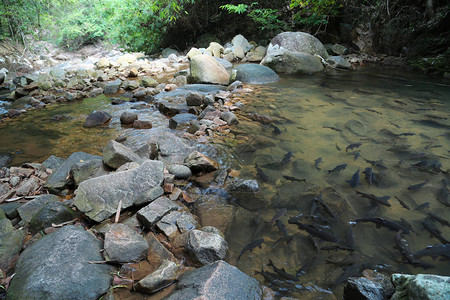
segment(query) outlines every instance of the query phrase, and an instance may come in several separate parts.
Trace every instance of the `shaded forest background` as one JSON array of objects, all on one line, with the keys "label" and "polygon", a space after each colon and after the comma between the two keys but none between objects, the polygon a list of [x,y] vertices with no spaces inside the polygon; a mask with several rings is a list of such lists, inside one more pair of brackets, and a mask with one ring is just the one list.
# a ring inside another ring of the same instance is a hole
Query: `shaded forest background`
[{"label": "shaded forest background", "polygon": [[282,0],[237,1],[203,0],[33,0],[0,0],[0,39],[12,39],[25,45],[29,38],[47,40],[70,50],[75,50],[87,44],[103,42],[119,45],[130,51],[141,51],[151,54],[166,46],[184,50],[193,45],[206,46],[212,41],[223,43],[239,33],[262,44],[266,44],[278,33],[285,31],[305,31],[314,34],[324,43],[343,43],[356,52],[362,51],[370,54],[381,53],[389,55],[407,57],[411,64],[422,69],[445,70],[450,64],[450,3],[446,0]]}]

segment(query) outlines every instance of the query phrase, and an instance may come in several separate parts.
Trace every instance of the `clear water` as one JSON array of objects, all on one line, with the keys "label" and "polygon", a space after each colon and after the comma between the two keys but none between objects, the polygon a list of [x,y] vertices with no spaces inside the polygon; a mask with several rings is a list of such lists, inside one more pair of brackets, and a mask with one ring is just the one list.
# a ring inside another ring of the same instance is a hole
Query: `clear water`
[{"label": "clear water", "polygon": [[[444,172],[429,173],[416,170],[410,166],[420,161],[424,152],[426,159],[439,161],[446,173],[450,167],[450,86],[432,81],[421,75],[393,70],[366,70],[350,72],[330,72],[314,76],[284,77],[277,83],[260,86],[250,86],[253,92],[233,95],[246,104],[239,113],[240,124],[231,128],[230,134],[216,136],[215,142],[221,153],[220,161],[224,167],[240,170],[242,178],[258,179],[264,199],[249,210],[237,205],[227,238],[229,246],[228,261],[275,290],[278,296],[288,295],[296,297],[332,297],[331,292],[340,297],[343,285],[331,286],[346,268],[328,262],[346,260],[348,264],[361,264],[360,272],[366,268],[384,270],[388,272],[450,274],[450,261],[433,260],[427,256],[421,260],[436,267],[425,269],[401,262],[403,256],[395,249],[394,232],[371,223],[360,223],[352,226],[356,251],[316,250],[306,232],[287,222],[289,218],[301,214],[309,215],[314,197],[322,193],[322,198],[335,213],[337,218],[331,218],[320,205],[315,213],[323,218],[316,222],[341,241],[345,241],[351,222],[358,218],[369,216],[398,221],[403,217],[415,231],[405,236],[412,252],[440,242],[425,231],[421,222],[430,212],[450,221],[449,208],[435,199],[444,178],[450,179]],[[70,104],[56,105],[40,110],[29,111],[22,117],[0,125],[0,153],[14,153],[13,165],[31,161],[40,162],[52,154],[65,157],[78,150],[100,155],[103,146],[111,139],[124,134],[138,140],[144,131],[121,127],[118,118],[122,111],[138,103],[113,106],[104,96]],[[263,266],[265,271],[274,272],[268,265],[269,259],[277,266],[294,275],[301,266],[315,261],[295,284],[282,279],[273,285],[258,273]],[[111,123],[104,127],[88,129],[82,127],[85,118],[93,110],[105,110],[114,116]],[[282,208],[288,209],[286,215],[281,218],[293,240],[278,242],[281,235],[276,226],[266,224]],[[168,119],[151,106],[139,111],[141,119],[151,120],[155,127],[167,127]],[[379,178],[378,185],[369,186],[362,172],[371,165],[364,160],[382,160],[387,169],[372,168]],[[378,196],[390,195],[390,207],[371,205],[370,201],[356,194],[355,190]],[[251,112],[270,116],[282,134],[275,134],[273,127],[250,119]],[[257,238],[265,238],[262,247],[245,253],[237,260],[242,248]],[[360,170],[360,185],[353,189],[348,182],[356,170]],[[446,239],[450,239],[450,229],[436,222],[437,227]],[[264,183],[256,173],[255,162],[270,179]],[[407,186],[427,181],[426,186],[416,191],[408,191]],[[342,172],[328,174],[328,170],[345,163],[347,167]],[[67,115],[69,119],[59,122],[49,121],[53,115]],[[294,155],[283,167],[279,163],[289,151]],[[293,183],[282,176],[290,176],[307,181]],[[346,151],[346,147],[354,143],[361,143],[360,147]],[[419,210],[413,209],[428,201],[430,207]],[[404,208],[393,196],[404,201],[411,209]],[[320,156],[322,160],[317,170],[313,162]],[[335,244],[318,240],[319,247]],[[414,133],[414,135],[397,136],[402,133]],[[355,159],[356,151],[361,155]],[[304,223],[313,222],[305,218]]]}]

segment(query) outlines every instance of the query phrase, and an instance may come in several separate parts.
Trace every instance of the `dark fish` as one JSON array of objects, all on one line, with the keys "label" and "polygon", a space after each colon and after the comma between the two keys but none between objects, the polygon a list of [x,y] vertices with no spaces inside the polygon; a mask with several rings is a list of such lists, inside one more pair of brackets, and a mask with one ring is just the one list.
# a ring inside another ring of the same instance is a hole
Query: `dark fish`
[{"label": "dark fish", "polygon": [[430,144],[426,146],[425,147],[424,149],[426,150],[430,148],[440,148],[443,146],[441,145],[434,145]]},{"label": "dark fish", "polygon": [[314,201],[320,204],[324,209],[332,218],[336,218],[336,215],[334,211],[323,201],[322,196],[320,193],[319,195],[314,198]]},{"label": "dark fish", "polygon": [[358,89],[354,89],[355,92],[360,94],[367,95],[372,95],[376,93],[374,93]]},{"label": "dark fish", "polygon": [[394,239],[399,250],[402,255],[403,259],[411,263],[415,261],[413,254],[409,252],[408,245],[403,235],[403,231],[401,230],[397,232],[397,233],[394,237]]},{"label": "dark fish", "polygon": [[432,213],[428,213],[429,217],[433,220],[434,220],[438,222],[442,225],[445,226],[450,227],[450,223],[446,220]]},{"label": "dark fish", "polygon": [[368,164],[369,162],[372,166],[382,169],[386,169],[388,168],[384,165],[383,160],[374,161],[370,160],[364,159]]},{"label": "dark fish", "polygon": [[408,231],[414,232],[416,233],[411,224],[403,218],[400,218],[401,223],[404,227],[408,229]]},{"label": "dark fish", "polygon": [[291,153],[290,151],[286,153],[281,161],[281,164],[284,166],[288,164],[293,156],[294,156],[292,152]]},{"label": "dark fish", "polygon": [[409,152],[411,145],[395,145],[390,148],[386,150],[392,152],[397,153],[405,153]]},{"label": "dark fish", "polygon": [[349,229],[346,236],[346,244],[347,244],[349,248],[353,249],[355,248],[354,245],[354,241],[353,228],[352,230],[353,226],[351,225],[350,224]]},{"label": "dark fish", "polygon": [[331,242],[338,242],[338,240],[334,235],[316,227],[312,225],[301,223],[297,221],[291,221],[291,218],[288,222],[291,224],[296,224],[299,228],[299,229],[307,231],[310,234],[320,239]]},{"label": "dark fish", "polygon": [[367,111],[376,113],[380,115],[382,115],[382,113],[372,109],[366,109]]},{"label": "dark fish", "polygon": [[320,163],[322,163],[322,157],[317,158],[314,162],[314,165],[317,170],[320,171],[321,169],[319,166]]},{"label": "dark fish", "polygon": [[338,172],[345,169],[347,166],[347,164],[342,164],[337,166],[331,170],[328,170],[328,173],[331,173]]},{"label": "dark fish", "polygon": [[439,201],[443,204],[448,207],[450,207],[449,198],[449,193],[446,180],[445,177],[442,181],[443,185],[439,190],[437,196],[438,201]]},{"label": "dark fish", "polygon": [[346,180],[346,182],[348,182],[352,188],[355,188],[360,185],[359,169],[358,168],[357,172],[354,173],[351,179],[352,180]]},{"label": "dark fish", "polygon": [[336,149],[339,151],[341,151],[341,149],[336,142]]},{"label": "dark fish", "polygon": [[411,208],[402,200],[396,196],[394,196],[403,207],[409,210],[411,210]]},{"label": "dark fish", "polygon": [[239,260],[243,253],[247,251],[249,251],[251,252],[254,248],[259,247],[261,250],[262,246],[262,242],[263,243],[266,241],[262,238],[255,240],[250,243],[243,248],[239,255],[237,260]]},{"label": "dark fish", "polygon": [[409,186],[407,189],[411,191],[415,190],[419,190],[420,189],[427,184],[429,180],[426,180],[425,182]]},{"label": "dark fish", "polygon": [[287,230],[285,224],[279,219],[275,222],[277,227],[283,236],[283,239],[287,241],[288,242],[292,240],[292,237],[288,235]]},{"label": "dark fish", "polygon": [[342,130],[335,127],[327,126],[323,126],[323,128],[325,128],[340,132],[342,132]]},{"label": "dark fish", "polygon": [[310,211],[310,215],[315,215],[316,211],[318,207],[318,203],[316,201],[312,201]]},{"label": "dark fish", "polygon": [[426,202],[422,204],[415,208],[414,210],[421,210],[425,208],[429,208],[430,206],[430,202]]},{"label": "dark fish", "polygon": [[348,145],[345,149],[347,153],[349,149],[350,150],[351,150],[355,148],[359,148],[362,144],[363,143],[355,143]]},{"label": "dark fish", "polygon": [[334,251],[338,250],[353,251],[354,251],[354,249],[346,246],[340,245],[328,245],[320,248],[321,250],[330,251],[334,250]]},{"label": "dark fish", "polygon": [[398,136],[412,136],[417,135],[415,133],[405,132],[407,133],[402,133],[396,135]]},{"label": "dark fish", "polygon": [[345,269],[344,273],[339,276],[332,285],[332,287],[336,287],[347,280],[350,277],[354,277],[359,275],[360,273],[360,265],[356,264],[354,264]]},{"label": "dark fish", "polygon": [[407,104],[399,100],[394,100],[394,102],[399,104],[402,105],[406,106]]},{"label": "dark fish", "polygon": [[283,177],[287,180],[295,182],[306,182],[306,179],[300,179],[295,177],[283,175]]},{"label": "dark fish", "polygon": [[441,256],[450,259],[450,244],[444,244],[440,245],[437,245],[429,246],[424,249],[418,251],[413,254],[415,257],[419,257],[428,256],[435,258],[438,256]]},{"label": "dark fish", "polygon": [[278,210],[275,214],[271,220],[271,221],[268,222],[271,227],[277,220],[278,220],[285,215],[286,215],[287,211],[287,209],[285,208],[281,208],[283,209]]},{"label": "dark fish", "polygon": [[365,174],[365,178],[369,185],[370,186],[374,183],[376,183],[376,176],[372,169],[373,168],[367,167],[363,173]]},{"label": "dark fish", "polygon": [[430,218],[426,218],[426,219],[422,221],[422,225],[423,224],[425,229],[433,236],[439,240],[442,244],[449,244],[450,242],[442,236],[441,232],[433,223]]},{"label": "dark fish", "polygon": [[261,181],[266,182],[269,180],[269,177],[263,172],[261,168],[258,167],[257,163],[255,163],[255,168],[257,172],[257,174]]},{"label": "dark fish", "polygon": [[269,258],[269,262],[268,266],[272,267],[275,272],[281,277],[287,280],[296,281],[294,282],[298,281],[298,279],[296,275],[293,275],[288,273],[283,269],[285,268],[277,268]]},{"label": "dark fish", "polygon": [[366,198],[379,204],[381,204],[389,207],[392,205],[387,201],[392,197],[388,196],[384,196],[378,197],[372,194],[369,194],[358,191],[356,191],[356,193]]},{"label": "dark fish", "polygon": [[277,135],[281,134],[282,132],[278,127],[273,124],[271,124],[271,126],[273,129],[273,133]]},{"label": "dark fish", "polygon": [[401,230],[405,233],[409,233],[408,229],[396,222],[392,221],[382,218],[362,218],[354,220],[356,223],[365,222],[371,222],[377,224],[377,225],[385,227],[391,230],[396,232]]},{"label": "dark fish", "polygon": [[353,154],[354,156],[354,161],[360,157],[361,157],[361,153],[359,151],[355,151],[355,152],[349,154]]},{"label": "dark fish", "polygon": [[442,164],[438,161],[435,160],[431,161],[424,160],[422,161],[417,162],[419,163],[413,164],[410,166],[420,171],[435,173],[439,173],[441,170]]},{"label": "dark fish", "polygon": [[317,257],[316,257],[312,259],[311,259],[297,270],[296,275],[298,277],[306,273],[311,267],[317,263]]}]

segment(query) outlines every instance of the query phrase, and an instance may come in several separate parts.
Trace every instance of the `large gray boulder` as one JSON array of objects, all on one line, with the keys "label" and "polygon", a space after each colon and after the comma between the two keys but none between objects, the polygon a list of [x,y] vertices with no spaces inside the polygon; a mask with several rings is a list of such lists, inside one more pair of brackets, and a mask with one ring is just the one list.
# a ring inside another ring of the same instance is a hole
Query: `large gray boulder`
[{"label": "large gray boulder", "polygon": [[112,224],[109,230],[105,235],[105,240],[104,244],[105,252],[105,258],[109,261],[123,263],[139,261],[145,257],[149,248],[147,241],[139,234],[134,230],[128,226],[123,224]]},{"label": "large gray boulder", "polygon": [[235,68],[237,72],[236,75],[236,79],[244,83],[251,84],[261,84],[277,82],[280,78],[273,70],[266,66],[255,64],[242,64]]},{"label": "large gray boulder", "polygon": [[148,160],[142,163],[140,167],[130,170],[102,176],[86,180],[81,183],[77,191],[77,194],[74,200],[74,205],[82,212],[91,219],[95,221],[100,222],[113,215],[116,211],[120,200],[122,200],[122,210],[135,204],[142,194],[149,190],[162,184],[163,180],[163,162]]},{"label": "large gray boulder", "polygon": [[112,278],[110,274],[111,267],[104,264],[94,264],[88,262],[103,260],[101,253],[101,244],[93,235],[76,226],[65,226],[57,231],[41,238],[26,249],[19,258],[15,270],[16,274],[13,278],[7,294],[7,299],[26,299],[30,300],[37,299],[57,300],[66,299],[97,299],[108,290]]},{"label": "large gray boulder", "polygon": [[54,224],[60,224],[64,222],[72,220],[76,217],[76,213],[72,210],[62,203],[57,201],[50,201],[43,206],[33,217],[30,221],[29,226],[31,232],[36,233],[48,227],[50,227]]},{"label": "large gray boulder", "polygon": [[411,299],[416,300],[443,300],[450,299],[450,277],[427,274],[410,275],[400,274],[393,274],[391,277],[395,287],[395,292],[391,299],[392,300]]},{"label": "large gray boulder", "polygon": [[72,167],[71,172],[72,176],[74,180],[75,186],[77,186],[83,181],[92,178],[102,176],[108,174],[110,169],[104,164],[102,158],[97,158],[99,159],[94,159],[77,163]]},{"label": "large gray boulder", "polygon": [[22,248],[22,246],[26,232],[21,230],[15,230],[11,223],[9,219],[7,219],[4,212],[0,208],[0,269],[8,273],[13,267],[14,262],[17,258]]},{"label": "large gray boulder", "polygon": [[256,279],[250,277],[235,267],[223,261],[217,261],[203,267],[183,274],[180,278],[175,290],[165,300],[175,300],[182,299],[186,300],[195,299],[209,300],[226,299],[253,300],[262,299],[262,291]]},{"label": "large gray boulder", "polygon": [[103,125],[107,123],[111,120],[112,116],[109,113],[100,111],[95,111],[88,115],[83,126],[87,128],[90,128],[99,126]]},{"label": "large gray boulder", "polygon": [[224,67],[213,57],[209,55],[202,54],[192,57],[190,67],[190,79],[192,83],[208,83],[225,85],[229,85],[230,76]]},{"label": "large gray boulder", "polygon": [[293,74],[310,74],[319,72],[323,71],[324,68],[321,62],[317,58],[312,55],[308,53],[300,52],[294,52],[286,50],[280,50],[277,52],[272,52],[272,54],[269,54],[262,60],[261,64],[267,66],[272,69],[278,73]]},{"label": "large gray boulder", "polygon": [[122,83],[122,80],[118,79],[116,79],[116,80],[108,82],[107,83],[105,87],[104,92],[106,94],[112,94],[117,93]]},{"label": "large gray boulder", "polygon": [[113,140],[112,140],[103,148],[103,162],[111,168],[116,169],[126,163],[136,161],[141,161],[140,157],[130,148],[125,146],[124,145]]},{"label": "large gray boulder", "polygon": [[302,32],[283,32],[274,37],[268,46],[266,55],[269,56],[277,53],[281,50],[285,50],[298,53],[307,53],[313,55],[319,55],[326,60],[329,56],[326,50],[324,45],[316,38],[310,34]]},{"label": "large gray boulder", "polygon": [[100,158],[99,156],[93,155],[87,153],[81,152],[75,152],[66,159],[48,178],[46,184],[43,186],[48,189],[48,190],[57,194],[63,190],[69,188],[73,183],[73,179],[69,175],[71,170],[74,165],[78,163]]}]

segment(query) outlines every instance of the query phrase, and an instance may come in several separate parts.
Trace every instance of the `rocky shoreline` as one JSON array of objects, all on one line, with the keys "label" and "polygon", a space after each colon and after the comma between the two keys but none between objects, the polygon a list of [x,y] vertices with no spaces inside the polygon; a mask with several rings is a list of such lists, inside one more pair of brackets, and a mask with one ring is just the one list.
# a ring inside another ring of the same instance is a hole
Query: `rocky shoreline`
[{"label": "rocky shoreline", "polygon": [[[234,93],[251,92],[244,84],[276,82],[279,78],[274,71],[291,74],[320,72],[326,67],[350,69],[352,65],[341,57],[329,58],[326,48],[312,37],[303,35],[298,39],[277,36],[267,48],[250,43],[242,36],[235,37],[230,45],[211,44],[207,49],[191,49],[185,57],[167,50],[162,55],[168,58],[150,61],[140,54],[130,54],[86,60],[82,66],[52,69],[47,74],[18,76],[13,81],[17,88],[5,99],[39,108],[52,103],[73,101],[102,94],[111,95],[112,105],[120,105],[121,101],[142,102],[136,105],[153,105],[170,119],[168,128],[154,128],[148,121],[140,120],[138,112],[126,111],[120,116],[120,123],[138,129],[148,129],[145,134],[147,143],[135,146],[124,137],[108,142],[100,156],[77,152],[64,159],[52,156],[41,164],[31,163],[16,167],[3,167],[0,171],[0,221],[2,225],[1,246],[2,260],[0,266],[7,299],[115,299],[115,295],[125,299],[129,293],[157,294],[168,299],[263,299],[273,299],[273,292],[225,261],[227,257],[227,243],[224,237],[233,215],[233,205],[204,197],[203,188],[213,186],[244,207],[258,201],[261,197],[257,180],[242,180],[236,170],[224,170],[214,158],[214,149],[207,150],[197,144],[220,132],[225,135],[238,123],[239,111],[243,104],[233,98]],[[392,275],[393,286],[386,274],[366,272],[365,277],[348,280],[344,299],[390,299],[401,299],[405,296],[416,299],[425,293],[435,299],[444,299],[448,294],[448,277],[418,275],[412,278],[397,274]],[[86,120],[85,127],[105,126],[112,118],[105,112],[93,112]],[[233,70],[230,62],[236,59],[247,61],[261,61],[272,69],[256,64],[242,64]],[[9,119],[20,115],[24,110],[11,108],[6,114]],[[254,115],[255,121],[262,122],[266,116]],[[311,53],[305,51],[306,47],[316,49]],[[436,288],[440,284],[446,288]]]}]

